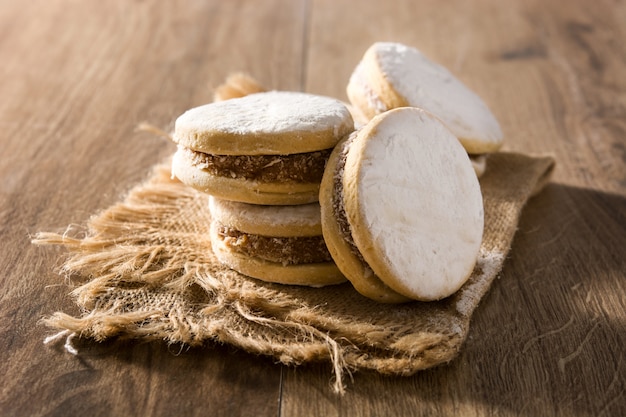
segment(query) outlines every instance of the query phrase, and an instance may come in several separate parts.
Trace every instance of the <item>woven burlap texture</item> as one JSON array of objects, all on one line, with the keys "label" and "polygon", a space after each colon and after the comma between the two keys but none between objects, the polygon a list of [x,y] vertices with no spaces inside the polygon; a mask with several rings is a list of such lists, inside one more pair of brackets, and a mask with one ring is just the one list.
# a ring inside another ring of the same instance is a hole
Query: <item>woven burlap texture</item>
[{"label": "woven burlap texture", "polygon": [[86,236],[72,238],[70,234],[38,233],[34,243],[61,245],[69,249],[62,267],[63,275],[83,278],[70,293],[85,313],[77,318],[59,311],[45,319],[46,325],[69,334],[100,341],[114,337],[126,337],[144,340],[158,340],[195,346],[211,342],[227,343],[254,354],[268,355],[285,364],[299,364],[312,361],[328,361],[333,365],[336,391],[343,392],[343,373],[367,368],[386,374],[407,375],[452,360],[458,353],[468,334],[471,316],[499,272],[510,248],[522,209],[528,199],[546,183],[553,166],[552,158],[500,152],[490,157],[487,170],[480,181],[485,205],[485,232],[477,266],[468,282],[453,296],[437,302],[415,302],[398,305],[379,304],[358,294],[349,283],[322,288],[312,288],[271,284],[243,276],[221,265],[212,253],[209,239],[210,213],[208,209],[208,197],[172,179],[168,164],[157,166],[148,180],[132,189],[125,199],[88,220]]}]

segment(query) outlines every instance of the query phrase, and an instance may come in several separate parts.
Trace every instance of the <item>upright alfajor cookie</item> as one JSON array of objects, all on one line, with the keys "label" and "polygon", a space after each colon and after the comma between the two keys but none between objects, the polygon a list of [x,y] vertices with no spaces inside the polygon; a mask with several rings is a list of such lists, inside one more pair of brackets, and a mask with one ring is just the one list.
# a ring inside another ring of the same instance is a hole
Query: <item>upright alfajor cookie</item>
[{"label": "upright alfajor cookie", "polygon": [[478,256],[483,230],[483,202],[479,184],[467,154],[454,135],[433,115],[420,109],[407,107],[395,109],[374,117],[368,124],[339,143],[331,155],[321,184],[320,197],[323,234],[330,252],[338,267],[361,294],[378,301],[392,303],[414,300],[437,300],[455,293],[471,275]]},{"label": "upright alfajor cookie", "polygon": [[345,105],[337,99],[305,93],[272,91],[258,93],[197,107],[187,111],[176,120],[173,139],[179,146],[173,158],[172,173],[183,182],[199,190],[224,199],[255,204],[282,205],[304,204],[317,201],[320,181],[326,161],[332,149],[339,140],[354,129],[353,119]]},{"label": "upright alfajor cookie", "polygon": [[481,98],[466,86],[444,67],[433,62],[416,49],[399,43],[387,42],[379,42],[373,44],[366,52],[352,74],[347,87],[347,94],[353,106],[368,120],[376,115],[393,108],[410,106],[424,109],[439,118],[459,140],[469,154],[475,155],[495,152],[501,147],[503,140],[502,130],[496,118]]},{"label": "upright alfajor cookie", "polygon": [[285,206],[263,206],[223,200],[210,196],[210,209],[213,220],[211,226],[211,240],[214,253],[223,264],[245,275],[270,282],[318,287],[347,281],[333,261],[324,241],[321,228],[320,207],[317,202],[303,205]]}]

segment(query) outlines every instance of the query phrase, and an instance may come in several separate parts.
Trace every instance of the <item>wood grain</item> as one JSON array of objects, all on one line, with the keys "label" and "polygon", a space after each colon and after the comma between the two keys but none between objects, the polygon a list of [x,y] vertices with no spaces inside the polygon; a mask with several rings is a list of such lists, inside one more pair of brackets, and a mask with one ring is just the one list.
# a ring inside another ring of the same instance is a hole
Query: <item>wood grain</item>
[{"label": "wood grain", "polygon": [[[77,358],[44,346],[42,340],[50,332],[38,323],[41,318],[59,309],[77,313],[64,282],[54,271],[61,253],[30,246],[29,235],[41,230],[64,230],[68,224],[79,225],[93,213],[118,200],[130,187],[148,175],[150,167],[173,152],[173,145],[134,129],[143,120],[168,130],[174,118],[188,108],[211,100],[212,88],[234,70],[252,71],[260,80],[287,89],[297,89],[301,86],[304,20],[302,4],[286,1],[246,2],[98,2],[2,2],[0,9],[2,71],[0,114],[2,153],[0,169],[2,259],[0,349],[3,353],[0,405],[1,415],[170,415],[180,411],[183,415],[276,415],[281,369],[268,362],[219,348],[178,354],[178,348],[158,346],[80,346],[81,356]],[[261,31],[268,47],[255,48]]]},{"label": "wood grain", "polygon": [[[379,3],[343,0],[181,1],[17,1],[0,0],[0,242],[0,377],[0,414],[8,416],[130,415],[353,416],[406,415],[603,416],[626,415],[626,48],[626,3],[616,0],[474,1],[391,0]],[[69,225],[78,230],[89,216],[116,201],[174,149],[171,143],[135,129],[142,121],[170,130],[174,119],[187,108],[209,101],[214,87],[233,71],[246,71],[270,88],[309,91],[345,99],[345,84],[364,50],[378,39],[410,43],[450,69],[485,98],[501,121],[509,150],[553,154],[558,162],[552,183],[528,204],[503,272],[473,318],[470,336],[458,358],[450,364],[401,379],[366,373],[355,374],[343,399],[331,393],[331,368],[325,364],[288,368],[220,345],[188,350],[173,346],[116,341],[99,344],[78,340],[79,357],[70,356],[59,346],[43,346],[48,331],[38,321],[56,310],[78,313],[68,294],[67,279],[56,274],[61,251],[32,247],[29,236],[38,231],[62,231]]]},{"label": "wood grain", "polygon": [[[368,4],[353,10],[351,2],[321,0],[313,3],[310,48],[308,89],[330,94],[344,87],[358,57],[374,40],[394,40],[418,46],[429,56],[449,68],[484,97],[502,122],[509,149],[530,153],[549,153],[558,160],[553,184],[528,204],[506,268],[473,319],[470,336],[459,358],[449,365],[400,380],[373,375],[355,375],[354,387],[340,403],[317,388],[328,380],[328,371],[319,368],[286,372],[283,394],[285,415],[367,416],[372,415],[545,415],[574,416],[621,415],[626,413],[626,352],[626,283],[626,162],[624,150],[626,143],[626,81],[624,74],[626,7],[614,2],[508,2],[506,7],[485,1],[455,3],[391,1],[382,6]],[[339,79],[332,84],[318,76],[330,60]],[[367,28],[359,32],[339,21],[347,14]],[[344,43],[338,43],[329,26],[337,26]]]}]

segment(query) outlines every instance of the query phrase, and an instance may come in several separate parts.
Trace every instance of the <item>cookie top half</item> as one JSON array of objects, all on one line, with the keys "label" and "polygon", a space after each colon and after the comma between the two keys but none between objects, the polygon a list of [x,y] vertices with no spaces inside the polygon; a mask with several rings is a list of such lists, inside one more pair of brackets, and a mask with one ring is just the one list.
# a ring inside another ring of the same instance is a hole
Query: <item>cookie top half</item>
[{"label": "cookie top half", "polygon": [[354,130],[354,122],[347,107],[339,100],[324,96],[295,92],[272,91],[253,94],[243,97],[208,104],[188,110],[176,120],[173,139],[178,144],[196,151],[218,155],[279,155],[310,152],[331,148],[345,135]]},{"label": "cookie top half", "polygon": [[378,278],[395,291],[409,298],[428,301],[444,298],[457,291],[470,275],[474,267],[481,244],[484,222],[482,195],[478,181],[467,154],[456,138],[437,118],[420,109],[406,107],[392,110],[377,116],[357,134],[348,151],[343,176],[343,199],[345,211],[356,247]]},{"label": "cookie top half", "polygon": [[470,89],[447,69],[429,59],[417,49],[399,43],[387,42],[377,42],[368,49],[356,70],[351,82],[368,83],[363,87],[375,98],[368,101],[388,109],[405,106],[417,107],[426,110],[437,117],[447,126],[463,145],[468,153],[476,154],[494,152],[500,148],[503,142],[503,134],[497,119],[480,96]]},{"label": "cookie top half", "polygon": [[233,227],[242,232],[267,236],[288,237],[317,236],[322,234],[319,203],[315,203],[299,205],[287,205],[283,206],[250,204],[225,200],[211,196],[209,200],[209,208],[214,219],[227,226]]}]

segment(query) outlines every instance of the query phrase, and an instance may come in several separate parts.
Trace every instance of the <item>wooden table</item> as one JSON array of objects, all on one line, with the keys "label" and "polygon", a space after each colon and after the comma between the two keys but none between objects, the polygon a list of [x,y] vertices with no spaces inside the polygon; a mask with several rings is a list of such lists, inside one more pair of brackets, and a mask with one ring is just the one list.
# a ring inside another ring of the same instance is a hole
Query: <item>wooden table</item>
[{"label": "wooden table", "polygon": [[[394,0],[363,2],[341,0],[133,1],[5,0],[0,2],[0,353],[0,414],[4,416],[136,415],[367,416],[434,415],[609,416],[626,415],[626,24],[626,2],[615,0],[422,1]],[[405,378],[356,373],[344,398],[331,394],[329,365],[310,365],[293,369],[222,345],[179,352],[162,344],[78,341],[80,356],[72,357],[59,346],[44,346],[43,339],[51,333],[39,320],[58,310],[79,314],[58,271],[61,249],[33,247],[29,240],[38,231],[63,231],[69,224],[83,225],[89,216],[119,200],[124,193],[147,176],[151,166],[173,153],[174,145],[135,129],[142,121],[170,130],[174,119],[186,109],[210,101],[214,87],[233,71],[246,71],[270,88],[313,92],[343,98],[350,73],[366,48],[378,39],[409,43],[451,70],[489,103],[504,128],[507,150],[554,155],[558,164],[551,184],[526,206],[510,255],[501,274],[473,317],[470,336],[458,358],[449,364]]]}]

